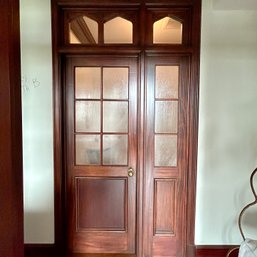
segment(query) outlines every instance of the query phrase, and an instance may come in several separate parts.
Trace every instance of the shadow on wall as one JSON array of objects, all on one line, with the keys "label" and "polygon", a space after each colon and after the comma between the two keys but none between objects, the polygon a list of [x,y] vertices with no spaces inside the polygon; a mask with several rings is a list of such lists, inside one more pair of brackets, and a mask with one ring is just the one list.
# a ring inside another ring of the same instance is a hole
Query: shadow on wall
[{"label": "shadow on wall", "polygon": [[251,193],[251,197],[250,198],[246,198],[244,199],[249,199],[247,203],[244,207],[241,212],[241,226],[243,235],[242,236],[246,238],[257,239],[257,224],[256,220],[257,214],[257,198],[256,194],[257,178],[256,174],[257,170],[256,168],[252,173],[250,177],[250,184],[248,185],[248,189],[247,191]]},{"label": "shadow on wall", "polygon": [[[231,214],[231,220],[226,223],[223,230],[223,241],[229,241],[234,237],[233,233],[237,233],[237,236],[243,241],[240,231],[238,221],[239,223],[239,216],[244,207],[255,200],[254,196],[251,190],[249,182],[245,182],[243,186],[237,192],[234,196],[234,201],[233,205],[238,209],[238,213]],[[241,221],[241,225],[245,238],[257,240],[257,224],[256,220],[257,214],[257,204],[247,208],[242,217]],[[253,179],[253,184],[257,190],[257,175],[255,175]]]},{"label": "shadow on wall", "polygon": [[246,238],[249,238],[257,240],[257,206],[253,206],[246,210],[246,211],[242,219],[242,226],[243,232]]}]

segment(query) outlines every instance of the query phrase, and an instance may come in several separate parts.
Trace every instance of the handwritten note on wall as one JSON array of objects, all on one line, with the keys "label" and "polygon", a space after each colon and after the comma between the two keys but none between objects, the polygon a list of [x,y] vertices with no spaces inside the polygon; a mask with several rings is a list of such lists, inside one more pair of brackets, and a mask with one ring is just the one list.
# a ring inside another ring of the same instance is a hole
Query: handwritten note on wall
[{"label": "handwritten note on wall", "polygon": [[25,92],[27,92],[34,88],[40,87],[41,83],[36,77],[31,78],[25,75],[23,75],[22,78],[21,82],[22,90]]}]

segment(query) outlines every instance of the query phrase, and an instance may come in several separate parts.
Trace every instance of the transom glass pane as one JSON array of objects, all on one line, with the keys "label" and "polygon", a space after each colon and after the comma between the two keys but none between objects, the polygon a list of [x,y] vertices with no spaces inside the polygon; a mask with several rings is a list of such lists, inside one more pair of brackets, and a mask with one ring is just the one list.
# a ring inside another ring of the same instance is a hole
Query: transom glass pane
[{"label": "transom glass pane", "polygon": [[128,99],[128,68],[113,67],[111,68],[103,68],[103,97],[106,99]]},{"label": "transom glass pane", "polygon": [[133,43],[133,26],[132,22],[121,17],[117,17],[109,21],[104,24],[104,43],[108,44],[112,43],[117,44],[129,44]]},{"label": "transom glass pane", "polygon": [[128,136],[126,135],[104,135],[103,138],[103,164],[108,165],[127,165],[128,147]]},{"label": "transom glass pane", "polygon": [[154,153],[155,159],[155,166],[172,167],[177,166],[177,136],[175,135],[155,135],[155,155]]},{"label": "transom glass pane", "polygon": [[76,157],[76,164],[79,165],[95,165],[100,164],[100,136],[98,135],[76,135],[75,139]]},{"label": "transom glass pane", "polygon": [[178,102],[176,101],[156,101],[155,106],[155,132],[158,133],[177,133],[178,113]]},{"label": "transom glass pane", "polygon": [[156,98],[173,98],[177,99],[178,97],[178,91],[179,71],[179,67],[177,66],[156,66],[155,89],[155,94]]},{"label": "transom glass pane", "polygon": [[154,23],[153,28],[153,43],[156,44],[181,44],[182,42],[182,23],[176,20],[169,17],[165,17],[165,18],[159,20]]},{"label": "transom glass pane", "polygon": [[92,19],[86,16],[80,16],[73,20],[69,23],[69,43],[74,44],[97,44],[98,42],[98,23]]},{"label": "transom glass pane", "polygon": [[78,99],[83,99],[81,98],[88,99],[100,99],[101,91],[100,93],[101,87],[101,68],[95,67],[76,67],[75,70],[75,97]]}]

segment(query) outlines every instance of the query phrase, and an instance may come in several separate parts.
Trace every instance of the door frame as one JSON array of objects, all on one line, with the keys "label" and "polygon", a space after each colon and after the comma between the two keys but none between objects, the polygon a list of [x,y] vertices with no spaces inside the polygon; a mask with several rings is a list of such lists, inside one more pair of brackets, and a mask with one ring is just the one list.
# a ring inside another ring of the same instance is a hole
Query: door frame
[{"label": "door frame", "polygon": [[0,51],[1,59],[0,68],[1,72],[0,85],[1,90],[0,97],[0,122],[1,126],[0,139],[1,143],[0,152],[0,163],[1,168],[0,177],[0,215],[1,219],[0,228],[0,256],[24,257],[24,228],[23,216],[24,212],[23,203],[23,188],[22,141],[22,120],[21,87],[20,43],[20,12],[18,0],[12,1],[1,1],[0,6],[0,15],[1,19],[0,28],[1,37],[0,44]]},{"label": "door frame", "polygon": [[[157,50],[153,47],[149,47],[143,51],[140,46],[132,48],[115,48],[111,47],[108,49],[100,48],[96,51],[90,47],[86,50],[80,47],[76,49],[72,46],[62,45],[63,32],[59,28],[63,26],[63,15],[62,10],[70,6],[78,7],[83,6],[83,1],[67,0],[52,0],[52,31],[53,53],[53,101],[54,123],[54,172],[55,226],[55,248],[58,253],[64,253],[63,245],[65,245],[65,218],[63,215],[65,209],[64,192],[63,170],[65,166],[63,162],[64,131],[63,116],[63,104],[62,85],[64,78],[62,74],[64,57],[66,55],[73,55],[85,53],[93,55],[98,53],[119,55],[119,53],[129,56],[138,56],[139,60],[139,67],[140,87],[138,92],[140,101],[138,103],[139,114],[145,112],[145,105],[144,101],[145,89],[144,70],[145,54],[156,55],[161,55],[169,53],[180,56],[185,55],[189,56],[190,62],[189,66],[190,72],[189,76],[190,84],[189,89],[188,138],[188,173],[187,186],[187,197],[186,201],[187,205],[186,214],[186,228],[185,248],[186,256],[195,256],[195,250],[194,242],[195,222],[196,181],[197,171],[197,154],[198,132],[199,87],[200,41],[201,13],[201,0],[164,0],[165,5],[172,7],[187,7],[191,10],[190,39],[190,43],[180,48],[173,47],[169,47],[168,51],[163,47]],[[138,115],[138,130],[139,134],[138,147],[138,160],[144,160],[144,139],[142,136],[145,128],[143,115]],[[143,204],[143,180],[144,162],[138,163],[138,168],[137,208]],[[142,244],[143,236],[143,231],[142,227],[143,213],[141,211],[137,213],[137,234],[139,242],[136,251],[138,257],[143,257],[143,252]],[[155,6],[159,5],[154,1],[137,1],[121,0],[105,1],[97,1],[97,5],[105,5],[108,3],[114,3],[121,6],[136,6],[147,3],[151,3]],[[142,17],[141,25],[144,29],[144,21]],[[144,41],[143,34],[141,40]]]}]

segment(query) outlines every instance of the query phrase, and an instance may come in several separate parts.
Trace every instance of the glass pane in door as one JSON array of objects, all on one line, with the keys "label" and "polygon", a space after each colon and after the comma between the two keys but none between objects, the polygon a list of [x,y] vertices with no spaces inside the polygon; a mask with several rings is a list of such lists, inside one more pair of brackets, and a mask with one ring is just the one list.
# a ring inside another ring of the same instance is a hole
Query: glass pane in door
[{"label": "glass pane in door", "polygon": [[95,165],[100,164],[100,136],[98,135],[76,135],[75,137],[76,151],[76,164],[79,165]]},{"label": "glass pane in door", "polygon": [[97,67],[76,67],[75,70],[75,97],[78,99],[100,99],[101,87],[101,68]]},{"label": "glass pane in door", "polygon": [[103,138],[103,164],[106,165],[127,165],[128,145],[128,136],[126,135],[104,135]]},{"label": "glass pane in door", "polygon": [[155,132],[158,133],[177,133],[177,129],[178,109],[178,102],[176,101],[156,101],[155,104]]},{"label": "glass pane in door", "polygon": [[179,74],[179,66],[156,66],[156,72],[155,77],[156,75],[155,82],[155,97],[158,98],[173,98],[177,99],[178,97],[178,88],[179,80],[178,82]]},{"label": "glass pane in door", "polygon": [[178,166],[177,165],[177,136],[175,135],[155,135],[155,166],[172,167]]},{"label": "glass pane in door", "polygon": [[128,102],[115,101],[104,101],[103,106],[103,132],[128,132]]},{"label": "glass pane in door", "polygon": [[128,99],[128,68],[116,67],[108,67],[104,68],[103,69],[103,98],[106,99]]},{"label": "glass pane in door", "polygon": [[75,112],[76,128],[76,132],[100,132],[100,123],[101,125],[100,119],[101,115],[100,108],[100,101],[76,101]]}]

